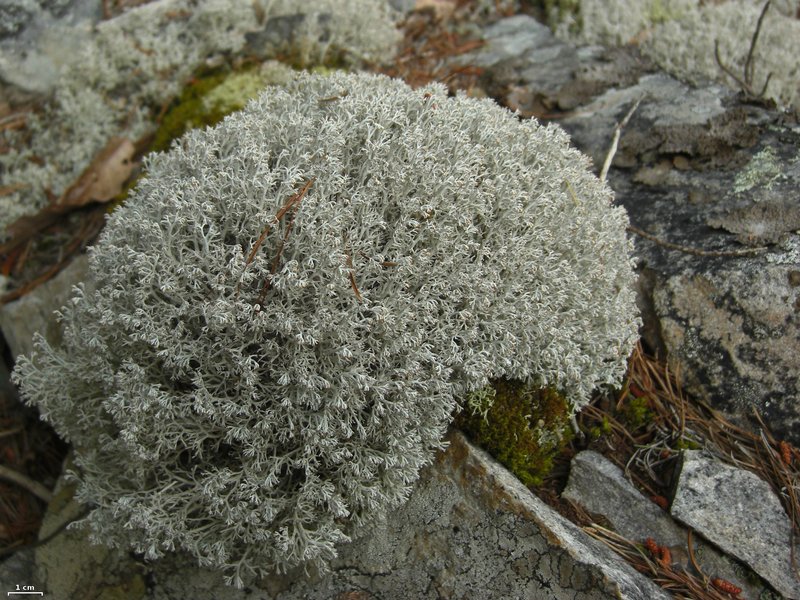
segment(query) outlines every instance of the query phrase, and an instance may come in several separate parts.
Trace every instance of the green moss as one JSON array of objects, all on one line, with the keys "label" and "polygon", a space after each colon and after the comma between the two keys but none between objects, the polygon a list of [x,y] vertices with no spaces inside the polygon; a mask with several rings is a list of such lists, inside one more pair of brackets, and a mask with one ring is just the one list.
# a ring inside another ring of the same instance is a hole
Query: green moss
[{"label": "green moss", "polygon": [[266,84],[260,73],[251,70],[239,73],[233,73],[208,92],[202,97],[202,109],[209,114],[227,114],[242,109],[250,99],[256,97]]},{"label": "green moss", "polygon": [[118,585],[103,587],[101,591],[103,599],[110,600],[140,600],[145,597],[147,591],[145,582],[141,575],[135,573],[130,580]]},{"label": "green moss", "polygon": [[540,485],[553,466],[553,460],[570,440],[572,436],[569,417],[571,413],[568,401],[560,394],[551,388],[539,388],[519,382],[502,380],[493,382],[494,401],[490,407],[484,411],[465,410],[456,418],[456,424],[478,445],[485,449],[510,470],[525,484],[531,486]]},{"label": "green moss", "polygon": [[632,398],[628,397],[619,408],[619,417],[629,431],[634,431],[652,422],[654,415],[653,411],[649,407],[648,401],[645,395],[640,397]]},{"label": "green moss", "polygon": [[611,435],[612,431],[613,431],[608,417],[604,415],[601,422],[597,425],[592,427],[588,430],[588,435],[592,440],[596,440],[604,436]]},{"label": "green moss", "polygon": [[568,17],[575,20],[574,28],[579,31],[581,27],[581,21],[580,0],[535,0],[530,3],[536,8],[541,9],[547,20],[547,24],[552,28],[566,20]]},{"label": "green moss", "polygon": [[225,70],[202,73],[194,77],[164,115],[156,132],[150,150],[161,151],[168,149],[172,141],[191,129],[214,125],[223,119],[226,115],[244,108],[248,101],[258,95],[267,85],[286,83],[291,77],[292,70],[284,65],[273,61],[262,65],[252,66],[236,71]]},{"label": "green moss", "polygon": [[654,25],[678,19],[682,16],[682,12],[664,3],[663,0],[653,0],[649,7],[648,16],[650,23]]},{"label": "green moss", "polygon": [[162,151],[167,149],[172,141],[176,139],[191,129],[215,124],[223,118],[224,114],[217,112],[210,112],[205,109],[203,97],[222,84],[226,76],[225,72],[203,77],[193,78],[180,95],[164,115],[152,143],[151,150],[156,151]]},{"label": "green moss", "polygon": [[700,444],[688,439],[682,438],[678,440],[675,446],[676,450],[699,450],[703,447]]}]

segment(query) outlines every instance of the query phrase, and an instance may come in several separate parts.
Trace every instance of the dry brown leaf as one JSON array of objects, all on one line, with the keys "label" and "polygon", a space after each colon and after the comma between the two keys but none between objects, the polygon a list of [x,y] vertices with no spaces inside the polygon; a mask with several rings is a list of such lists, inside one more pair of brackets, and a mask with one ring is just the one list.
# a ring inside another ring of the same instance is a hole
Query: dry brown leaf
[{"label": "dry brown leaf", "polygon": [[14,247],[26,241],[56,222],[65,214],[91,203],[102,203],[111,200],[120,193],[125,182],[130,176],[135,165],[132,160],[135,152],[135,145],[126,138],[115,137],[108,142],[74,184],[69,187],[60,197],[34,215],[21,217],[9,225],[6,230],[10,240],[0,246],[0,253],[6,253]]},{"label": "dry brown leaf", "polygon": [[456,2],[453,0],[416,0],[414,8],[415,11],[422,11],[427,10],[432,11],[437,19],[445,20],[450,18],[453,14],[456,8]]},{"label": "dry brown leaf", "polygon": [[135,152],[134,144],[127,138],[113,137],[94,159],[90,166],[85,170],[75,183],[68,188],[55,204],[66,207],[80,207],[92,202],[105,202],[111,200],[120,193],[125,182],[130,176],[134,166],[132,159]]}]

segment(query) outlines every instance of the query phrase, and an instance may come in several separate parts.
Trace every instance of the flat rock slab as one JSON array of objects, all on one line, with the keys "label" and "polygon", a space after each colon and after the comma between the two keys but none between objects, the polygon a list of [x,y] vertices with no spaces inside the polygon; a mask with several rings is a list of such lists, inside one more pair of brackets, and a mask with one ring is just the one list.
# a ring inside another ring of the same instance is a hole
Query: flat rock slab
[{"label": "flat rock slab", "polygon": [[[616,532],[630,540],[640,543],[651,537],[660,545],[669,547],[674,561],[683,569],[694,571],[688,556],[688,530],[675,522],[670,515],[637,490],[619,467],[599,453],[587,450],[579,453],[572,459],[568,483],[561,497],[580,505],[590,512],[601,515],[608,520]],[[712,546],[695,536],[693,542],[695,557],[704,573],[712,577],[720,577],[741,588],[745,598],[760,598],[765,591],[769,591],[768,586],[743,575],[742,569]]]},{"label": "flat rock slab", "polygon": [[787,598],[800,599],[800,581],[793,574],[790,560],[791,524],[779,500],[768,484],[750,472],[720,463],[701,451],[685,451],[671,510],[673,516],[700,533],[727,553],[743,561]]},{"label": "flat rock slab", "polygon": [[[198,567],[185,557],[174,555],[157,562],[144,564],[128,559],[118,562],[118,554],[103,553],[88,543],[86,533],[70,530],[58,545],[44,545],[37,553],[38,572],[43,579],[36,583],[50,598],[67,600],[86,580],[86,589],[123,591],[125,600],[213,600],[320,600],[437,599],[524,600],[535,598],[582,600],[605,599],[666,600],[669,596],[608,549],[549,508],[489,455],[473,447],[459,432],[449,434],[450,447],[422,475],[408,502],[351,544],[342,545],[329,575],[306,578],[301,571],[263,579],[243,591],[225,586],[219,573]],[[68,514],[76,508],[59,494],[56,509]],[[52,514],[52,522],[60,522],[66,515]],[[149,582],[146,591],[141,581]]]}]

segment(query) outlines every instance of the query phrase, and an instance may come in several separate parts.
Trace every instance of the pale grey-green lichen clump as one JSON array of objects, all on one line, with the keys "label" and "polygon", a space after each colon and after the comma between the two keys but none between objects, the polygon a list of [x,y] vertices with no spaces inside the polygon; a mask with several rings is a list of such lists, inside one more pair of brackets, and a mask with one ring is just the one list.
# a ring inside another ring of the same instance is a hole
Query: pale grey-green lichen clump
[{"label": "pale grey-green lichen clump", "polygon": [[[553,11],[556,33],[565,38],[586,43],[615,45],[631,43],[639,44],[643,53],[652,59],[663,69],[680,79],[696,85],[711,79],[737,88],[739,84],[722,70],[715,56],[715,43],[719,42],[719,51],[721,62],[742,80],[750,45],[764,1],[732,0],[705,2],[698,0],[561,0],[572,7],[567,11]],[[797,17],[800,4],[797,0],[774,0],[766,15],[754,54],[752,87],[759,92],[772,74],[764,94],[783,106],[800,107],[800,64],[796,58],[800,53],[800,21]]]},{"label": "pale grey-green lichen clump", "polygon": [[[66,51],[64,71],[43,114],[28,116],[29,132],[2,132],[12,150],[0,156],[0,176],[11,192],[0,196],[0,241],[8,224],[47,205],[51,194],[59,195],[74,182],[113,135],[135,139],[155,129],[154,114],[179,93],[192,73],[207,62],[242,53],[248,35],[272,27],[276,34],[250,50],[268,58],[284,52],[306,65],[321,64],[332,53],[341,62],[354,66],[365,60],[378,62],[390,60],[401,37],[395,22],[397,16],[384,0],[328,0],[306,3],[295,0],[158,0],[134,8],[110,20],[98,23],[93,31],[80,34],[81,46],[71,59]],[[31,143],[23,143],[29,134]]]},{"label": "pale grey-green lichen clump", "polygon": [[189,132],[170,152],[149,157],[146,177],[112,216],[89,260],[97,291],[80,291],[63,311],[64,346],[53,348],[39,337],[35,355],[20,360],[14,375],[24,395],[74,446],[80,499],[94,508],[87,519],[98,541],[132,547],[152,559],[177,547],[195,555],[201,564],[223,568],[233,584],[270,568],[282,569],[310,561],[322,566],[356,529],[406,500],[420,468],[431,461],[459,401],[497,377],[528,379],[564,390],[579,407],[596,385],[619,383],[638,330],[627,216],[560,128],[521,120],[490,101],[448,96],[442,85],[414,91],[400,81],[368,74],[326,76],[303,75],[284,88],[273,88],[211,130]]}]

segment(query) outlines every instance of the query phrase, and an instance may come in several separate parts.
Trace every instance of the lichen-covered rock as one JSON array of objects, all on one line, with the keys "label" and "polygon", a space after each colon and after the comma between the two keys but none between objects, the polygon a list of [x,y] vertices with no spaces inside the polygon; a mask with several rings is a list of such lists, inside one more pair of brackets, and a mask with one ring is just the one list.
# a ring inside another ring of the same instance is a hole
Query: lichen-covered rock
[{"label": "lichen-covered rock", "polygon": [[[118,563],[107,560],[100,574],[84,531],[68,531],[56,548],[45,546],[39,551],[37,589],[45,589],[47,599],[72,600],[74,588],[57,588],[72,574],[84,589],[96,589],[111,597],[109,589],[128,589],[125,600],[141,600],[135,595],[142,577],[148,582],[146,600],[367,600],[402,598],[413,600],[440,600],[470,598],[497,600],[544,598],[551,600],[665,600],[669,595],[613,552],[561,516],[524,487],[520,481],[454,430],[448,436],[449,447],[424,469],[407,503],[386,516],[386,520],[365,528],[353,543],[342,545],[329,573],[305,576],[301,567],[283,575],[269,575],[240,590],[225,586],[219,573],[192,563],[192,558],[176,553],[156,562],[144,564],[127,555]],[[52,518],[64,517],[54,505]]]},{"label": "lichen-covered rock", "polygon": [[[730,0],[719,2],[705,2],[693,0],[569,0],[567,9],[552,11],[556,30],[562,38],[595,44],[640,44],[642,51],[663,69],[682,80],[698,85],[712,79],[739,89],[740,84],[720,67],[720,62],[740,79],[747,79],[744,72],[752,38],[764,3],[750,0]],[[800,22],[797,18],[798,4],[796,0],[773,1],[765,17],[752,60],[752,89],[757,93],[765,88],[765,96],[785,106],[800,107],[800,71],[795,58],[800,52]],[[719,46],[720,61],[715,56],[715,44]]]},{"label": "lichen-covered rock", "polygon": [[16,376],[23,393],[76,449],[80,499],[95,508],[88,518],[98,540],[129,545],[153,559],[179,545],[205,564],[226,568],[233,582],[270,568],[329,559],[353,529],[405,501],[420,467],[430,461],[460,397],[496,378],[531,379],[559,389],[578,407],[596,386],[619,381],[638,330],[625,211],[610,204],[611,192],[587,170],[588,163],[558,127],[523,121],[489,101],[448,97],[442,85],[416,90],[382,76],[334,74],[330,76],[302,75],[285,89],[274,88],[213,129],[189,132],[169,153],[149,158],[146,177],[110,220],[89,261],[97,290],[80,292],[63,311],[64,347],[54,348],[40,340],[36,355],[19,360]]}]

